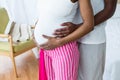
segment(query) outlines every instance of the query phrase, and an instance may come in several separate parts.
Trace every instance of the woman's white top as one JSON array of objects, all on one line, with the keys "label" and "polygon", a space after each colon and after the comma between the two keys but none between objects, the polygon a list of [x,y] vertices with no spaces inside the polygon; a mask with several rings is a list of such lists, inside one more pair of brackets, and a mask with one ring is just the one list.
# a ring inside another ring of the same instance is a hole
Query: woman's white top
[{"label": "woman's white top", "polygon": [[[39,21],[36,27],[34,32],[35,38],[38,44],[41,44],[47,41],[47,39],[43,38],[42,35],[54,36],[53,34],[54,30],[59,29],[57,28],[62,28],[61,24],[65,22],[66,22],[82,23],[83,22],[78,9],[78,2],[74,3],[71,2],[71,0],[38,0],[38,9]],[[104,43],[105,41],[105,23],[102,23],[102,24],[95,26],[94,30],[79,40],[82,43],[91,44],[95,44]],[[104,0],[91,0],[92,6],[93,6],[94,14],[94,15],[96,14],[104,8]]]},{"label": "woman's white top", "polygon": [[53,34],[56,29],[61,28],[62,28],[61,24],[65,22],[73,22],[74,17],[76,13],[78,7],[78,3],[76,2],[77,3],[73,3],[69,0],[38,0],[38,9],[39,21],[36,27],[34,32],[35,38],[38,44],[42,44],[42,43],[46,42],[47,39],[43,38],[42,35],[54,36]]},{"label": "woman's white top", "polygon": [[[79,39],[79,42],[86,44],[100,44],[105,42],[106,40],[105,30],[106,22],[104,22],[94,27],[94,30],[89,33],[83,37],[84,38]],[[95,15],[100,12],[100,11],[104,9],[104,0],[91,0],[91,2],[93,9],[94,15]],[[78,11],[74,21],[77,23],[78,23],[82,22],[82,18],[80,17],[80,13],[78,9]]]}]

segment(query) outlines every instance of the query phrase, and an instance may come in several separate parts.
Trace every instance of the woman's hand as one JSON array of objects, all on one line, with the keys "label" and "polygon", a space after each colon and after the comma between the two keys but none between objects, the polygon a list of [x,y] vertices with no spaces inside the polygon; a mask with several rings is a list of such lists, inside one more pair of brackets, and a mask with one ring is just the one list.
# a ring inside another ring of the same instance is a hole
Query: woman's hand
[{"label": "woman's hand", "polygon": [[40,47],[41,49],[50,50],[60,46],[64,44],[61,43],[61,39],[59,38],[52,37],[45,35],[42,36],[47,39],[49,40],[45,43],[40,45]]},{"label": "woman's hand", "polygon": [[58,37],[64,37],[68,35],[77,29],[80,25],[81,24],[77,25],[79,24],[75,24],[71,22],[66,22],[60,25],[64,27],[65,28],[56,29],[54,33],[55,36]]}]

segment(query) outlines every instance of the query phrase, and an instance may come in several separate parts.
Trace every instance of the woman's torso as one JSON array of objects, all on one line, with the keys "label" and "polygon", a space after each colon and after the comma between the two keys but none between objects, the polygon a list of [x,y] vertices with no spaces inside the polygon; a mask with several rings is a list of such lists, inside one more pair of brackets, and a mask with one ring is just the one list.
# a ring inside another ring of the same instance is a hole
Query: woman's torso
[{"label": "woman's torso", "polygon": [[44,34],[50,36],[54,36],[52,35],[55,29],[61,28],[61,24],[65,22],[72,22],[76,13],[77,7],[78,7],[78,3],[77,2],[73,3],[69,0],[38,0],[38,5],[37,9],[38,9],[39,20],[34,32],[35,38],[38,44],[44,43],[47,40],[43,38],[42,35]]}]

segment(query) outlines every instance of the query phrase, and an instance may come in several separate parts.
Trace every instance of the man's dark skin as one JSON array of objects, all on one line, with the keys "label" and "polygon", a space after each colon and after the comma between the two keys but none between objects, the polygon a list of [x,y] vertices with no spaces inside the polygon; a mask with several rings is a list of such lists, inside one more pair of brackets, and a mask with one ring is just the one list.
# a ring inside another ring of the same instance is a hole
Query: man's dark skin
[{"label": "man's dark skin", "polygon": [[[95,23],[94,21],[95,25],[95,26],[105,21],[111,17],[112,17],[114,13],[116,8],[117,0],[104,0],[105,4],[105,5],[104,9],[94,16]],[[77,25],[70,22],[66,22],[68,23],[63,23],[62,26],[68,26],[64,28],[62,28],[55,30],[54,35],[56,35],[58,37],[62,37],[66,36],[71,33],[75,30],[81,25],[79,24]]]}]

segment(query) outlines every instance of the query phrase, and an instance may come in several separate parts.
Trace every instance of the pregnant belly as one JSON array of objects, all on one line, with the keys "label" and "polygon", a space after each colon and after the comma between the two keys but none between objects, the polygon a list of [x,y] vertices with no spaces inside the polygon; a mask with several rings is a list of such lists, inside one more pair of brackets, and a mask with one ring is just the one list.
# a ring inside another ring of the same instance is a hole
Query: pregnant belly
[{"label": "pregnant belly", "polygon": [[34,32],[35,38],[38,44],[41,44],[46,42],[48,40],[42,37],[44,36],[41,35],[45,34],[44,35],[55,37],[54,36],[53,34],[55,30],[64,27],[60,25],[65,22],[72,22],[73,18],[69,17],[54,17],[56,18],[52,17],[45,17],[47,16],[43,17],[45,16],[39,18],[43,20],[41,21],[39,20],[38,24],[37,24]]},{"label": "pregnant belly", "polygon": [[34,33],[35,39],[39,45],[40,44],[44,43],[48,40],[42,37],[44,36],[42,36],[43,34],[48,36],[55,37],[53,34],[56,29],[61,28],[61,26],[56,24],[57,25],[49,24],[50,25],[46,24],[42,25],[44,24],[38,24],[35,29]]}]

